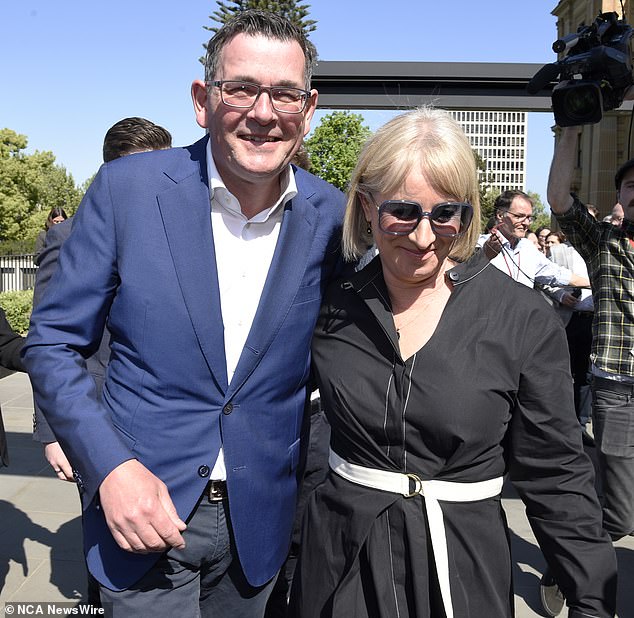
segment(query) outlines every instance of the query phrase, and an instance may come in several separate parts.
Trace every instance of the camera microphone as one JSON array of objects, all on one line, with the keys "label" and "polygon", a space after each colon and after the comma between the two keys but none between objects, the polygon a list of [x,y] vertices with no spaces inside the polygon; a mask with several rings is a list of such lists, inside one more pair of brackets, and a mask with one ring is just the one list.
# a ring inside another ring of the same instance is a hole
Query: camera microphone
[{"label": "camera microphone", "polygon": [[552,46],[552,50],[557,54],[562,53],[567,53],[571,48],[575,46],[580,39],[580,35],[576,33],[574,34],[568,35],[554,42]]}]

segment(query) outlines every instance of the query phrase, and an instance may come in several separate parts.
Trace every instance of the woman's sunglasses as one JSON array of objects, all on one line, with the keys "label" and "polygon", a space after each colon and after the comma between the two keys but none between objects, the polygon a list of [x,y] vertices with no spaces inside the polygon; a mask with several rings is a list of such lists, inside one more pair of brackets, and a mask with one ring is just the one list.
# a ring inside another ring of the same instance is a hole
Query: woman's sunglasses
[{"label": "woman's sunglasses", "polygon": [[[378,207],[380,231],[390,235],[401,236],[408,235],[416,229],[424,217],[428,218],[434,234],[444,237],[457,237],[463,235],[469,227],[473,214],[472,206],[465,202],[445,202],[434,205],[430,211],[423,211],[422,207],[418,202],[406,200],[386,200]],[[372,196],[373,203],[377,204]]]}]

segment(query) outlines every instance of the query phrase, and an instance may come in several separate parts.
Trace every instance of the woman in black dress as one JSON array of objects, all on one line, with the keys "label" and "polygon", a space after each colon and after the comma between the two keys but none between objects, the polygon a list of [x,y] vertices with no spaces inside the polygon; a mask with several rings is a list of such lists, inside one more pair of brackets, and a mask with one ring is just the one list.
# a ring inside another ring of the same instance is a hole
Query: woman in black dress
[{"label": "woman in black dress", "polygon": [[539,295],[489,266],[486,257],[472,254],[479,231],[479,197],[473,151],[459,126],[441,110],[421,109],[394,118],[368,141],[353,175],[344,227],[344,252],[350,260],[358,258],[372,241],[380,252],[362,271],[333,285],[326,296],[313,342],[314,370],[332,430],[329,476],[313,495],[305,517],[301,554],[292,593],[292,614],[300,618],[326,617],[507,618],[513,615],[512,567],[507,526],[499,495],[506,472],[526,506],[531,526],[574,616],[613,616],[616,592],[615,552],[602,528],[591,463],[584,454],[576,424],[565,335],[559,319]]}]

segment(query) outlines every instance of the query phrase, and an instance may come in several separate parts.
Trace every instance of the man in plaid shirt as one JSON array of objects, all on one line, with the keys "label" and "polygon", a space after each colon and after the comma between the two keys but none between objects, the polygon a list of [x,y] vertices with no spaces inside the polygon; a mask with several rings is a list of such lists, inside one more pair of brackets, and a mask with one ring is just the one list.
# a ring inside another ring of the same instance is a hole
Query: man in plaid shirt
[{"label": "man in plaid shirt", "polygon": [[556,147],[548,182],[548,202],[567,238],[586,261],[592,286],[595,309],[591,358],[593,401],[593,422],[603,494],[603,525],[614,541],[634,533],[634,172],[634,159],[629,160],[618,169],[615,179],[618,201],[623,205],[624,219],[621,225],[596,221],[577,198],[569,193],[573,174],[578,128],[566,127],[562,131]]}]

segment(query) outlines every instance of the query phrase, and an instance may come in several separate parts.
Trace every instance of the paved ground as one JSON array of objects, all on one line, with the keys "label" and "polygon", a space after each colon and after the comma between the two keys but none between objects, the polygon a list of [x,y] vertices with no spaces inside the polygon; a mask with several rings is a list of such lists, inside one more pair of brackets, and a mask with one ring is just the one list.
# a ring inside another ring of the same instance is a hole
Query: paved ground
[{"label": "paved ground", "polygon": [[[6,601],[39,602],[80,601],[86,595],[85,572],[80,543],[79,501],[74,485],[57,480],[43,458],[40,446],[31,440],[32,395],[28,379],[22,374],[14,374],[0,380],[0,401],[10,448],[11,467],[0,469],[0,609]],[[511,528],[514,560],[516,618],[542,616],[538,593],[538,583],[545,564],[528,525],[521,502],[513,495],[512,490],[506,490],[504,504]],[[619,564],[619,618],[634,618],[634,537],[617,542],[616,548]]]}]

